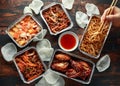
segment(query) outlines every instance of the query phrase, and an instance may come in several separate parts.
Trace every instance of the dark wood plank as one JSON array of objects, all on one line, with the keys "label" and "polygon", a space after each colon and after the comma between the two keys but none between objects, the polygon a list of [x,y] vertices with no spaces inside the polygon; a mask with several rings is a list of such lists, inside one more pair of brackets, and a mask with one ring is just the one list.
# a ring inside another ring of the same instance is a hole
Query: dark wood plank
[{"label": "dark wood plank", "polygon": [[[119,86],[120,84],[120,59],[119,61],[120,57],[120,28],[112,27],[109,35],[102,52],[101,56],[106,55],[104,54],[109,54],[111,58],[111,64],[109,68],[109,69],[102,73],[99,73],[95,68],[95,70],[91,83],[88,85],[84,85],[82,84],[66,78],[64,78],[66,83],[66,85],[64,86]],[[9,42],[13,42],[8,36],[5,32],[8,26],[18,18],[23,15],[23,8],[31,3],[32,0],[0,0],[0,48]],[[7,62],[4,60],[2,55],[0,51],[0,85],[3,86],[34,86],[34,85],[37,81],[32,83],[28,85],[23,83],[19,76],[19,75],[13,62]],[[84,30],[77,26],[75,19],[75,15],[76,11],[81,11],[86,12],[85,8],[85,4],[88,3],[93,3],[98,6],[98,7],[100,10],[101,16],[104,11],[109,5],[112,0],[104,0],[106,1],[100,0],[75,0],[75,2],[72,10],[69,10],[68,12],[74,23],[74,25],[71,31],[75,32],[79,37],[80,40]],[[49,33],[49,31],[45,37],[45,38],[49,39],[54,49],[58,49],[59,47],[57,43],[59,35],[57,36],[51,36]],[[96,59],[92,59],[82,54],[77,50],[73,51],[75,52],[70,52],[75,54],[92,60],[96,63],[99,59],[95,60]],[[42,0],[46,3],[44,4],[47,5],[52,2],[61,2],[61,0]],[[47,29],[46,25],[45,24],[39,15],[37,16],[35,15],[41,23],[43,27],[43,28]],[[120,2],[118,2],[118,6],[120,6]],[[33,43],[28,44],[31,45],[35,43]]]}]

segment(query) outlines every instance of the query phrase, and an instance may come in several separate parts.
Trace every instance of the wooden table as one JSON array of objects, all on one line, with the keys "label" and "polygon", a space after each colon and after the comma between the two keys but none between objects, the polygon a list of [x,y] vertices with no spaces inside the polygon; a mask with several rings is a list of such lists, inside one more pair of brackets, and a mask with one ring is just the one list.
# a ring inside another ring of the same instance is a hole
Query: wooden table
[{"label": "wooden table", "polygon": [[[102,52],[101,55],[102,56],[106,54],[109,54],[111,58],[111,64],[109,68],[109,69],[104,72],[100,73],[95,69],[95,70],[91,83],[88,85],[87,86],[120,86],[120,47],[120,28],[112,27],[112,28],[109,35]],[[0,48],[9,42],[13,42],[8,36],[5,32],[5,31],[10,24],[18,18],[23,15],[23,10],[25,6],[29,5],[29,2],[30,4],[32,0],[0,0]],[[0,52],[0,86],[34,86],[36,82],[34,82],[28,85],[23,83],[21,79],[20,78],[15,66],[14,66],[13,62],[6,62]],[[102,14],[105,9],[109,6],[111,0],[104,0],[106,1],[100,0],[75,0],[75,2],[72,10],[68,11],[72,20],[74,23],[74,27],[70,30],[74,32],[79,36],[80,40],[84,30],[85,29],[80,28],[76,23],[75,19],[75,15],[76,11],[81,11],[86,12],[85,8],[85,4],[89,2],[89,3],[93,3],[97,5],[100,10],[101,14]],[[55,36],[50,35],[49,32],[48,32],[45,38],[49,39],[51,43],[53,48],[55,49],[59,48],[58,43],[57,43],[59,35]],[[84,85],[82,84],[71,80],[66,78],[64,78],[66,83],[65,82],[65,86],[86,86]],[[95,60],[81,54],[78,50],[78,49],[73,52],[70,52],[79,55],[92,60],[96,63],[99,60],[97,59]],[[45,4],[46,5],[54,1],[57,2],[61,2],[61,0],[43,0]],[[47,28],[45,24],[38,14],[38,16],[35,15],[42,24],[43,28]],[[120,6],[120,2],[118,2],[119,7]],[[32,43],[28,44],[30,45],[34,44]]]}]

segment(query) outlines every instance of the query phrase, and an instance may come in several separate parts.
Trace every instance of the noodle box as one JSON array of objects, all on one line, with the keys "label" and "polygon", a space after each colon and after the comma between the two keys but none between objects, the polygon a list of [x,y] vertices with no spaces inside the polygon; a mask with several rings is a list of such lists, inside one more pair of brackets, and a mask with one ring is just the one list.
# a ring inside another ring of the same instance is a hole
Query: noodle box
[{"label": "noodle box", "polygon": [[78,48],[80,52],[88,56],[96,59],[99,58],[100,55],[105,43],[107,38],[110,31],[110,29],[112,24],[110,21],[110,23],[108,22],[104,25],[106,26],[102,26],[105,28],[100,28],[102,23],[101,24],[101,20],[100,16],[96,15],[95,15],[91,16],[91,17],[89,21],[89,23],[86,28],[80,41]]}]

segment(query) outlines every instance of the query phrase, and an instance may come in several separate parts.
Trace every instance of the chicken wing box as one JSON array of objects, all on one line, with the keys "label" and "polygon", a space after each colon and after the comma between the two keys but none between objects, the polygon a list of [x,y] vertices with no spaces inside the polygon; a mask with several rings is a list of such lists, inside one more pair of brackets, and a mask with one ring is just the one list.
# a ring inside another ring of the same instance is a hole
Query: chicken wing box
[{"label": "chicken wing box", "polygon": [[68,78],[83,84],[89,84],[91,82],[91,78],[92,78],[95,66],[95,65],[91,60],[83,58],[84,57],[78,56],[77,55],[67,52],[66,52],[62,50],[58,49],[57,51],[56,49],[53,55],[49,65],[49,69],[56,73],[60,75]]}]

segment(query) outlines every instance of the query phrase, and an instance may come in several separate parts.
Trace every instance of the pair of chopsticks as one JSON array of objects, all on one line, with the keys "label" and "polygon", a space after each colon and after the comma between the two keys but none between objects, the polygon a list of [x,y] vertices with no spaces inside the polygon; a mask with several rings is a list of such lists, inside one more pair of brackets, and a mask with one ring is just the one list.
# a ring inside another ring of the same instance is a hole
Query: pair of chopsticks
[{"label": "pair of chopsticks", "polygon": [[[111,8],[107,11],[106,15],[108,15],[112,14],[113,10],[115,5],[117,4],[118,0],[113,0],[109,8]],[[107,22],[108,21],[103,21],[98,31],[102,31],[102,27],[103,28],[106,26]]]}]

